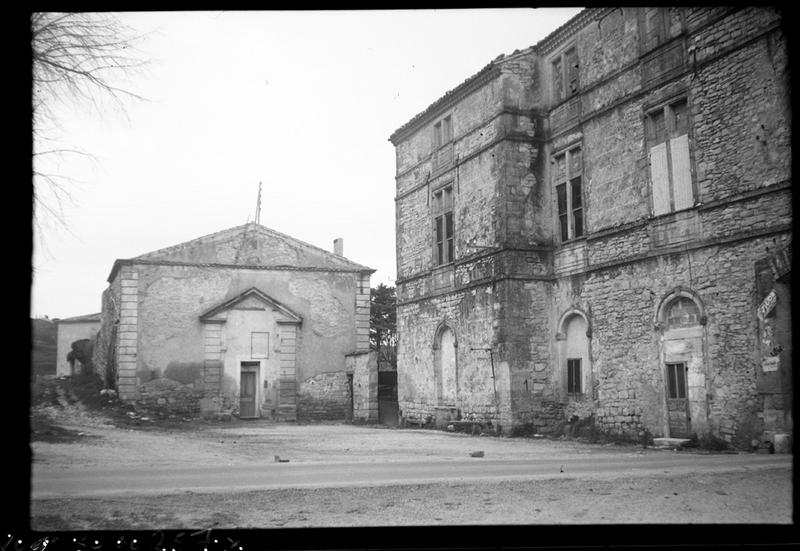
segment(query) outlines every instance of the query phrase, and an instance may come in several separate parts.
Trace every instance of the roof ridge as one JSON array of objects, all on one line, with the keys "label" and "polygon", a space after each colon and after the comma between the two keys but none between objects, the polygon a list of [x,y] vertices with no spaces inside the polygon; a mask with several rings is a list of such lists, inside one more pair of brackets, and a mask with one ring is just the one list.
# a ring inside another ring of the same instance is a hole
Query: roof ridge
[{"label": "roof ridge", "polygon": [[321,247],[314,245],[290,235],[278,231],[256,222],[249,222],[241,225],[217,231],[169,246],[135,256],[125,260],[147,260],[150,256],[165,254],[179,250],[187,245],[201,240],[224,235],[234,235],[240,231],[253,228],[257,231],[264,232],[272,236],[290,240],[304,246],[323,253],[332,260],[349,264],[361,270],[372,270],[368,266],[358,263],[343,256],[338,255]]},{"label": "roof ridge", "polygon": [[58,323],[67,322],[88,321],[92,321],[95,317],[99,321],[101,317],[102,313],[98,312],[96,313],[73,316],[66,318],[59,318],[56,320],[50,320],[53,321],[57,321]]},{"label": "roof ridge", "polygon": [[236,229],[237,230],[245,227],[250,224],[249,222],[242,225],[236,226],[193,238],[176,244],[143,253],[139,255],[129,258],[129,260],[137,260],[151,255],[158,254],[178,249],[190,243],[229,232],[234,234]]}]

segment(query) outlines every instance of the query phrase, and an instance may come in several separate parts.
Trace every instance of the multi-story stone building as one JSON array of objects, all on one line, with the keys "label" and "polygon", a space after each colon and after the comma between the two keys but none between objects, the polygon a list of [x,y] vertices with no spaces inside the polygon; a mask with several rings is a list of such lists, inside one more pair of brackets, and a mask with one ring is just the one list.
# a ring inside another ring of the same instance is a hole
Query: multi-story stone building
[{"label": "multi-story stone building", "polygon": [[496,59],[392,134],[397,159],[396,194],[398,329],[398,392],[402,419],[417,422],[473,420],[509,429],[552,431],[573,420],[591,418],[600,430],[636,437],[648,431],[654,436],[716,435],[740,446],[792,430],[791,407],[790,271],[792,223],[789,64],[781,13],[769,8],[638,8],[586,9],[536,45]]}]

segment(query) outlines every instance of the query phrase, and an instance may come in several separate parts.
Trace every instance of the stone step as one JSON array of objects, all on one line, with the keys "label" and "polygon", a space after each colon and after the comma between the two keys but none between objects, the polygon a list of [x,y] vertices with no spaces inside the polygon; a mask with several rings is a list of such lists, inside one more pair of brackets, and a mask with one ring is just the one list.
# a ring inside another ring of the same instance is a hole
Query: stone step
[{"label": "stone step", "polygon": [[682,438],[654,438],[653,441],[654,447],[659,448],[664,448],[668,449],[679,448],[686,444],[690,443],[692,441],[690,439]]}]

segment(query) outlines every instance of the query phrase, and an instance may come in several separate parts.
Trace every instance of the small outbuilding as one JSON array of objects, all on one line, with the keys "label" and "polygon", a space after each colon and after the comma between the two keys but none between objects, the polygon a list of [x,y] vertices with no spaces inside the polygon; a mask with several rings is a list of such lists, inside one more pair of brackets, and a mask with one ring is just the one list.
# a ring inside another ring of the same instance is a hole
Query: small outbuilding
[{"label": "small outbuilding", "polygon": [[72,349],[72,344],[77,341],[86,340],[93,342],[100,328],[101,322],[101,313],[90,314],[54,320],[57,327],[57,353],[56,376],[69,376],[80,372],[81,366],[79,360],[70,361],[68,357]]}]

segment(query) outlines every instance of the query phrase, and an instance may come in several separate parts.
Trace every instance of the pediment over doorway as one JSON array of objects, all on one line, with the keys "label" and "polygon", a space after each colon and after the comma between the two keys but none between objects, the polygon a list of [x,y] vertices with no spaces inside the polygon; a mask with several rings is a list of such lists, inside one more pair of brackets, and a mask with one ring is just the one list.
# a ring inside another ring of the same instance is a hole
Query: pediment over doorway
[{"label": "pediment over doorway", "polygon": [[303,320],[301,316],[255,287],[253,287],[234,297],[213,307],[199,316],[202,322],[219,323],[226,321],[228,312],[234,309],[261,310],[272,310],[276,315],[278,323],[301,324]]}]

